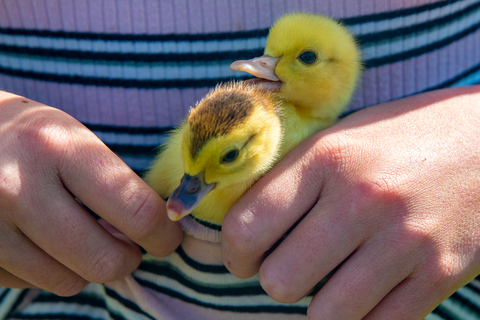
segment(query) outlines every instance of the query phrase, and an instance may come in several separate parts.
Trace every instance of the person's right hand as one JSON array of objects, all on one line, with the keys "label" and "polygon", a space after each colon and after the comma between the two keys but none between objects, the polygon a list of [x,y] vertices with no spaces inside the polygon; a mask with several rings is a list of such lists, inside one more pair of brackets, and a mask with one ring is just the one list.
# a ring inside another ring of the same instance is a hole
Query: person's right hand
[{"label": "person's right hand", "polygon": [[[141,261],[141,252],[137,244],[153,255],[160,256],[168,254],[178,246],[182,238],[181,227],[167,218],[163,200],[91,132],[75,119],[61,111],[15,95],[0,91],[0,286],[15,288],[38,287],[60,295],[74,295],[90,282],[101,283],[121,278],[133,271]],[[79,201],[99,215],[105,221],[97,220],[81,205]]]}]

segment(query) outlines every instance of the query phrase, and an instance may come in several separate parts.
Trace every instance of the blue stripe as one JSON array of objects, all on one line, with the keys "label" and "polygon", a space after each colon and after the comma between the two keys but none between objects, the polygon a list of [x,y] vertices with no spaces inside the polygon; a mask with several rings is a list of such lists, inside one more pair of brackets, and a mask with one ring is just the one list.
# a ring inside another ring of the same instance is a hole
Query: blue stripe
[{"label": "blue stripe", "polygon": [[[191,62],[189,63],[228,60],[235,60],[262,55],[264,49],[227,51],[206,53],[205,52],[185,53],[144,53],[96,52],[80,50],[53,49],[24,46],[4,45],[0,45],[0,52],[59,58],[81,60],[106,61],[126,61],[146,63],[159,62]],[[473,14],[475,10],[480,9],[480,2],[477,2],[459,11],[446,16],[414,25],[401,28],[356,36],[360,45],[365,45],[399,37],[405,38],[418,33],[434,28],[440,28],[441,26],[459,19],[463,16]],[[268,30],[261,29],[250,32],[251,37],[245,39],[260,38],[264,38],[268,35]],[[131,42],[146,41],[142,35],[137,35],[137,38],[133,38],[134,34],[129,36]],[[241,33],[238,38],[232,38],[232,40],[243,39],[244,33]],[[91,40],[98,40],[96,34],[92,34],[93,36]],[[216,34],[210,34],[216,40]],[[206,40],[213,40],[206,37]],[[77,39],[75,36],[70,38]],[[348,22],[343,22],[348,25]]]},{"label": "blue stripe", "polygon": [[[157,34],[153,35],[147,34],[122,34],[100,33],[74,32],[30,29],[6,28],[0,28],[0,34],[59,38],[72,39],[102,40],[109,41],[212,41],[210,40],[219,41],[226,40],[245,39],[259,37],[265,37],[268,33],[268,28],[264,29],[245,31],[198,34]],[[413,15],[440,8],[453,4],[456,1],[447,0],[434,3],[403,9],[342,19],[340,20],[347,25],[355,25],[370,22],[375,22]]]}]

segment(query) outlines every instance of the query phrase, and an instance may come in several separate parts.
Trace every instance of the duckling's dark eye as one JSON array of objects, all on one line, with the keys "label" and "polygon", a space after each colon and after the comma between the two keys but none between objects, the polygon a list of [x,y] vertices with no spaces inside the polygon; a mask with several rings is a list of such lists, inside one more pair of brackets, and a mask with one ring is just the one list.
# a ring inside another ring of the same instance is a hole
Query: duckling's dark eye
[{"label": "duckling's dark eye", "polygon": [[236,160],[239,154],[239,150],[238,149],[234,149],[234,150],[228,152],[221,160],[222,163],[230,163]]},{"label": "duckling's dark eye", "polygon": [[315,53],[311,51],[305,51],[298,56],[298,59],[305,64],[309,65],[310,64],[314,63],[317,59],[317,57]]}]

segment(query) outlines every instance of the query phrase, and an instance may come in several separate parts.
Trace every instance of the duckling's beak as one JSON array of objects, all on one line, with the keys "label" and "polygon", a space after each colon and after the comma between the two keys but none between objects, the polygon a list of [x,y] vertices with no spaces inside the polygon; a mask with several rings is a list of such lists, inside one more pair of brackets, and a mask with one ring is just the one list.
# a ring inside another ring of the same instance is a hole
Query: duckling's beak
[{"label": "duckling's beak", "polygon": [[266,79],[272,81],[280,81],[280,80],[275,73],[275,68],[280,58],[276,58],[264,55],[250,60],[239,60],[234,62],[230,65],[230,69],[236,71],[242,71],[247,72],[253,75],[258,78]]},{"label": "duckling's beak", "polygon": [[203,171],[195,176],[191,176],[185,173],[181,180],[179,187],[173,191],[168,200],[166,205],[168,217],[173,221],[177,221],[189,214],[195,209],[203,198],[215,187],[215,183],[207,184],[204,182]]}]

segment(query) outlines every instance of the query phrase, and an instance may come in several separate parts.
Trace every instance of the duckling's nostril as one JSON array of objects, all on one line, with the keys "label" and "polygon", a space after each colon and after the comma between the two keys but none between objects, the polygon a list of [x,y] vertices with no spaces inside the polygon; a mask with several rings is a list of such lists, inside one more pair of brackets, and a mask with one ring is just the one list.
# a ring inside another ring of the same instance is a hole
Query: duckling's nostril
[{"label": "duckling's nostril", "polygon": [[186,192],[191,194],[195,193],[199,190],[201,185],[199,179],[197,178],[193,178],[188,185],[187,189],[186,187]]}]

